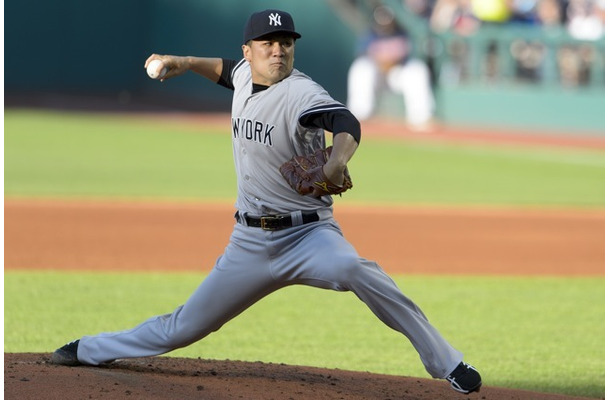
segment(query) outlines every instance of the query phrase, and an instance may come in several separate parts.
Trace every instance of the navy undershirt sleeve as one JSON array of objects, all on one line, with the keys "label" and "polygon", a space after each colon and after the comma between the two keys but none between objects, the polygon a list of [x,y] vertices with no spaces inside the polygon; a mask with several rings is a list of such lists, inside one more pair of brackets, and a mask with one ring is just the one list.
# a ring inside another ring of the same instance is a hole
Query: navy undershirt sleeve
[{"label": "navy undershirt sleeve", "polygon": [[333,136],[341,132],[345,132],[353,136],[357,143],[360,143],[361,135],[361,130],[360,123],[352,113],[346,109],[341,109],[337,110],[325,111],[305,115],[298,121],[303,127],[320,128],[333,133]]},{"label": "navy undershirt sleeve", "polygon": [[218,84],[229,89],[234,90],[234,87],[232,81],[232,72],[239,62],[235,60],[226,59],[222,59],[223,65],[222,72],[220,77],[217,83]]}]

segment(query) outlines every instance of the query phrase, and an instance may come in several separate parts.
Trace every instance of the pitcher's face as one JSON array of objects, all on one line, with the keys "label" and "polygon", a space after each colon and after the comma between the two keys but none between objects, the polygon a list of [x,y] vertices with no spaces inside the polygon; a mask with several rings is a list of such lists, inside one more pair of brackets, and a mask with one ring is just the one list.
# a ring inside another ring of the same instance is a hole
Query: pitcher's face
[{"label": "pitcher's face", "polygon": [[244,57],[250,64],[252,73],[253,83],[263,85],[270,86],[286,78],[292,72],[294,61],[295,40],[292,36],[287,34],[277,33],[253,40],[242,46]]}]

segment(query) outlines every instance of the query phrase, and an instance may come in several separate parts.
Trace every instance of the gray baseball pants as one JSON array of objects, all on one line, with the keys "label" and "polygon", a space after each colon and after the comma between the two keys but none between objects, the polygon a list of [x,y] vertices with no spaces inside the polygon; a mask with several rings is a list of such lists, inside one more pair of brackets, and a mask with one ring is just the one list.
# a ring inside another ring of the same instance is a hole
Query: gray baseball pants
[{"label": "gray baseball pants", "polygon": [[129,330],[82,337],[78,349],[78,360],[84,364],[97,365],[117,359],[159,355],[191,344],[219,329],[227,322],[267,295],[283,287],[299,284],[338,291],[351,291],[370,308],[373,313],[389,327],[402,333],[408,338],[419,354],[423,364],[432,377],[444,378],[463,360],[463,355],[449,344],[429,322],[418,306],[405,296],[387,274],[374,262],[361,258],[353,247],[343,236],[330,211],[321,221],[276,231],[268,231],[236,223],[229,244],[211,272],[186,302],[171,313],[154,317]]}]

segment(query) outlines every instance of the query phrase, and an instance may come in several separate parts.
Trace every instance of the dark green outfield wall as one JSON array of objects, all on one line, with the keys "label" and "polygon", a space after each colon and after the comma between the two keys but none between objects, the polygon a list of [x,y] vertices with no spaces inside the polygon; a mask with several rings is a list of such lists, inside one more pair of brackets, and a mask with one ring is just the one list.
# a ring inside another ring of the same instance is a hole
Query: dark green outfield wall
[{"label": "dark green outfield wall", "polygon": [[336,97],[344,101],[346,90],[346,73],[353,55],[354,39],[352,32],[344,26],[324,1],[260,1],[226,0],[55,0],[16,0],[5,3],[5,94],[19,94],[42,91],[76,94],[127,94],[176,96],[177,99],[190,98],[201,102],[204,107],[230,103],[231,93],[225,89],[208,84],[193,75],[160,84],[148,79],[143,68],[144,60],[153,52],[186,55],[216,56],[230,58],[241,58],[241,46],[243,26],[250,13],[266,8],[280,7],[292,13],[295,18],[297,30],[304,36],[298,44],[296,66],[325,86]]}]

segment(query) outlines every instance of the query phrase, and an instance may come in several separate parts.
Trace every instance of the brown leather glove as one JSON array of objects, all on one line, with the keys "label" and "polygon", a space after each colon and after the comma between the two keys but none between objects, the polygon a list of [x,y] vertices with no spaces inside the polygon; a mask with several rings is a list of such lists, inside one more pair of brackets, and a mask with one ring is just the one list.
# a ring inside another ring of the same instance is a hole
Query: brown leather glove
[{"label": "brown leather glove", "polygon": [[320,149],[306,156],[296,156],[283,164],[280,168],[280,172],[291,187],[301,195],[308,195],[314,197],[320,197],[324,195],[333,195],[340,194],[353,187],[352,181],[347,169],[347,167],[344,172],[344,180],[342,186],[338,186],[331,182],[325,175],[323,171],[323,167],[328,160],[332,151],[332,146],[325,149]]}]

